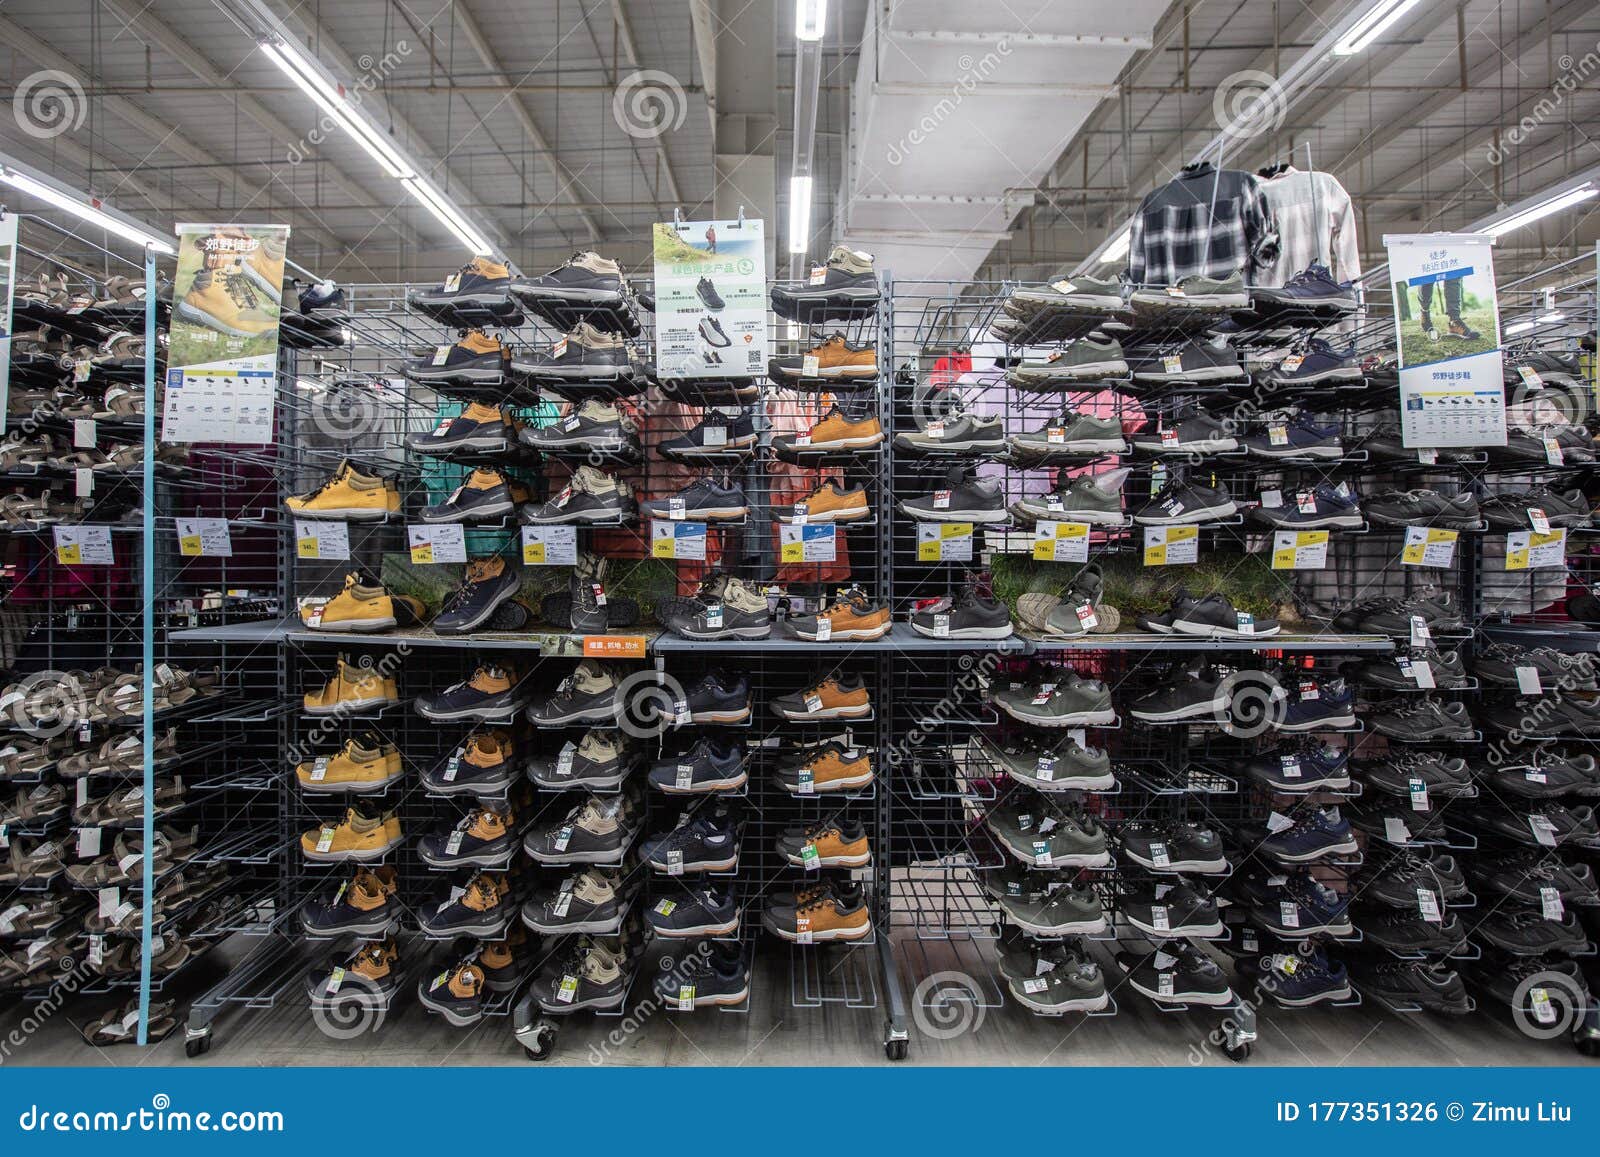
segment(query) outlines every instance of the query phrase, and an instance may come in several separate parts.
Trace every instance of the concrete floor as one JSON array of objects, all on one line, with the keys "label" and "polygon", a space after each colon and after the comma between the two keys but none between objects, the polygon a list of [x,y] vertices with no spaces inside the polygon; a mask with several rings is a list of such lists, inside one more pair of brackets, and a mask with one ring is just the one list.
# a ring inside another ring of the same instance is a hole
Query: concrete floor
[{"label": "concrete floor", "polygon": [[[257,1066],[530,1065],[504,1018],[488,1019],[469,1029],[454,1029],[403,995],[379,1030],[348,1040],[329,1039],[313,1024],[303,996],[290,995],[269,1011],[227,1013],[216,1022],[212,1051],[197,1060],[186,1059],[181,1030],[153,1048],[90,1048],[72,1023],[90,1019],[110,1002],[83,997],[48,1019],[5,1059],[11,1065],[143,1066],[184,1065]],[[788,956],[770,950],[758,963],[748,1012],[646,1010],[624,1019],[579,1013],[564,1022],[552,1065],[885,1065],[883,1008],[794,1008]],[[1009,1001],[1001,1007],[959,1009],[963,1017],[947,1027],[924,1012],[912,1021],[909,1064],[1011,1066],[1232,1065],[1207,1038],[1221,1018],[1211,1012],[1161,1013],[1135,993],[1125,993],[1114,1017],[1039,1018]],[[1268,1007],[1259,1016],[1259,1041],[1249,1063],[1265,1065],[1589,1065],[1566,1040],[1543,1042],[1524,1038],[1507,1019],[1482,1011],[1467,1017],[1401,1016],[1368,1008],[1283,1010]],[[901,945],[902,985],[909,1005],[920,980],[939,971],[975,976],[984,1004],[1000,995],[971,946],[923,942]],[[197,964],[184,989],[201,992],[229,965],[222,951]],[[29,1014],[27,1006],[0,1010],[0,1041]],[[859,949],[833,983],[876,960],[875,949]],[[648,994],[642,982],[633,990],[636,999]],[[868,968],[865,983],[876,988]]]}]

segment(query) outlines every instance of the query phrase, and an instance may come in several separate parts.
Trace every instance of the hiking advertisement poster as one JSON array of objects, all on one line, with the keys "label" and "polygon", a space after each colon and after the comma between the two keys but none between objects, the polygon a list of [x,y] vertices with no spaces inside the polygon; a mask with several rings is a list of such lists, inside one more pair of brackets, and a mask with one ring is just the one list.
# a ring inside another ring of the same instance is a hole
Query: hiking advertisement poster
[{"label": "hiking advertisement poster", "polygon": [[764,221],[742,220],[656,223],[653,237],[657,369],[670,377],[688,378],[761,377],[766,371],[767,315]]},{"label": "hiking advertisement poster", "polygon": [[1400,403],[1403,445],[1418,448],[1506,445],[1506,403],[1491,239],[1481,234],[1438,234],[1384,236],[1389,258],[1399,357]]},{"label": "hiking advertisement poster", "polygon": [[272,442],[281,299],[289,226],[180,224],[177,266],[174,283],[161,440],[180,443],[231,443],[265,445]]},{"label": "hiking advertisement poster", "polygon": [[13,320],[13,302],[15,298],[18,232],[18,219],[14,214],[8,213],[0,217],[0,281],[5,293],[4,303],[0,307],[0,412],[5,412],[8,403],[10,360]]}]

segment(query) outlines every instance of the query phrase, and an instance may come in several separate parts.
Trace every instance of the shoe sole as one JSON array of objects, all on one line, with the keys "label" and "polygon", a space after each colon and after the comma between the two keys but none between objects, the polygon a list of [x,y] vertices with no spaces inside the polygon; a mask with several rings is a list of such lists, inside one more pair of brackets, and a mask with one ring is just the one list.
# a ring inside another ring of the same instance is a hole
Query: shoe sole
[{"label": "shoe sole", "polygon": [[1481,521],[1437,516],[1415,516],[1415,518],[1397,518],[1369,511],[1366,514],[1366,520],[1375,526],[1389,528],[1402,528],[1423,527],[1464,530],[1473,530],[1483,525]]},{"label": "shoe sole", "polygon": [[174,315],[212,331],[243,338],[258,337],[270,332],[270,329],[256,331],[241,329],[225,324],[221,320],[180,300],[172,310]]},{"label": "shoe sole", "polygon": [[846,707],[824,708],[816,712],[793,712],[781,707],[777,708],[777,712],[781,718],[793,721],[864,718],[871,714],[873,708],[868,707]]},{"label": "shoe sole", "polygon": [[1364,520],[1360,514],[1334,515],[1291,520],[1287,519],[1282,520],[1260,517],[1255,520],[1272,529],[1293,530],[1345,528],[1343,529],[1358,529],[1364,525]]},{"label": "shoe sole", "polygon": [[880,434],[855,438],[837,439],[824,442],[814,442],[803,446],[795,444],[791,441],[774,441],[774,449],[792,452],[797,454],[843,452],[866,449],[882,444],[887,436]]},{"label": "shoe sole", "polygon": [[1353,838],[1345,842],[1322,848],[1310,853],[1290,854],[1267,850],[1267,854],[1281,863],[1305,863],[1331,856],[1353,854],[1359,850],[1359,845]]},{"label": "shoe sole", "polygon": [[[872,628],[855,628],[832,632],[828,640],[821,641],[867,641],[881,638],[890,632],[892,624],[886,623],[880,627]],[[809,634],[797,628],[794,633],[800,638],[809,641],[819,641],[818,634],[814,632]]]},{"label": "shoe sole", "polygon": [[581,709],[561,716],[540,716],[530,708],[527,713],[529,721],[540,727],[553,728],[566,727],[581,723],[590,724],[601,724],[615,721],[621,712],[620,706],[615,705],[602,709]]},{"label": "shoe sole", "polygon": [[1228,293],[1177,297],[1164,292],[1160,294],[1136,292],[1129,299],[1130,305],[1151,307],[1161,312],[1189,310],[1236,310],[1249,308],[1251,301],[1249,293]]},{"label": "shoe sole", "polygon": [[445,782],[426,777],[422,777],[422,785],[427,794],[437,796],[474,795],[498,796],[504,794],[514,782],[514,776],[507,774],[504,778],[487,781],[478,780],[467,783]]},{"label": "shoe sole", "polygon": [[1135,381],[1157,384],[1176,384],[1225,381],[1246,382],[1250,379],[1248,373],[1238,366],[1216,366],[1170,374],[1165,372],[1151,371],[1135,372],[1133,376]]},{"label": "shoe sole", "polygon": [[729,628],[712,631],[698,632],[689,628],[672,628],[676,633],[687,639],[702,641],[712,641],[731,638],[746,639],[765,639],[770,636],[772,628],[770,623],[764,626],[754,627]]},{"label": "shoe sole", "polygon": [[788,367],[780,366],[775,369],[779,375],[787,378],[811,380],[873,380],[879,376],[877,367],[832,367],[821,369],[814,375],[805,375],[802,367]]},{"label": "shoe sole", "polygon": [[429,866],[438,868],[475,867],[495,868],[507,866],[516,854],[517,845],[513,844],[509,849],[499,852],[439,857],[419,848],[417,853],[420,860]]},{"label": "shoe sole", "polygon": [[1077,364],[1057,369],[1049,369],[1026,367],[1016,367],[1007,374],[1007,379],[1014,384],[1049,384],[1059,382],[1071,382],[1110,377],[1126,377],[1130,371],[1126,359]]},{"label": "shoe sole", "polygon": [[1007,984],[1012,997],[1020,1005],[1034,1012],[1046,1015],[1051,1015],[1072,1012],[1093,1012],[1102,1010],[1108,1007],[1110,1002],[1110,994],[1104,994],[1089,998],[1076,998],[1056,1004],[1048,1004],[1036,1000],[1027,994],[1019,991],[1016,986]]},{"label": "shoe sole", "polygon": [[1009,623],[1003,626],[955,628],[943,635],[912,620],[911,626],[917,634],[932,638],[967,639],[980,639],[995,640],[1009,638],[1014,634],[1014,626]]},{"label": "shoe sole", "polygon": [[463,305],[492,310],[496,306],[500,306],[507,314],[516,308],[508,289],[496,292],[457,294],[433,293],[418,293],[411,296],[410,303],[419,308],[441,308],[458,307]]},{"label": "shoe sole", "polygon": [[716,924],[700,925],[682,929],[667,929],[652,924],[651,929],[655,935],[669,939],[682,939],[706,936],[711,937],[730,935],[740,928],[740,919],[736,916],[733,920],[724,924]]},{"label": "shoe sole", "polygon": [[463,1015],[453,1008],[439,1003],[431,999],[426,989],[427,981],[418,983],[418,1001],[426,1008],[444,1017],[448,1023],[458,1027],[466,1027],[479,1022],[484,1017],[481,1008],[475,1015]]},{"label": "shoe sole", "polygon": [[334,783],[323,781],[305,781],[296,776],[298,790],[303,794],[309,795],[330,794],[345,794],[360,795],[382,790],[404,778],[406,771],[402,770],[384,779],[369,781],[349,781]]},{"label": "shoe sole", "polygon": [[1121,512],[1074,510],[1040,510],[1020,502],[1010,506],[1010,512],[1018,517],[1038,521],[1048,521],[1081,523],[1093,526],[1103,526],[1120,527],[1126,524],[1126,516]]},{"label": "shoe sole", "polygon": [[1166,930],[1160,930],[1129,915],[1127,918],[1130,925],[1151,939],[1165,939],[1191,937],[1201,939],[1214,939],[1224,935],[1224,926],[1220,919],[1211,924],[1203,925],[1174,925]]},{"label": "shoe sole", "polygon": [[404,840],[400,839],[381,848],[347,852],[324,852],[306,851],[302,846],[302,855],[308,862],[323,863],[368,862],[382,859],[403,844]]},{"label": "shoe sole", "polygon": [[1475,733],[1470,729],[1463,731],[1453,731],[1409,732],[1395,726],[1373,721],[1372,731],[1387,737],[1407,740],[1413,742],[1436,741],[1448,742],[1459,741],[1470,741]]},{"label": "shoe sole", "polygon": [[1270,921],[1263,921],[1263,930],[1273,935],[1291,939],[1298,939],[1309,936],[1323,934],[1335,936],[1350,935],[1353,931],[1353,925],[1347,920],[1341,923],[1311,923],[1298,928],[1288,928]]},{"label": "shoe sole", "polygon": [[1185,993],[1174,992],[1165,995],[1142,986],[1131,973],[1127,979],[1130,986],[1156,1003],[1167,1005],[1201,1005],[1211,1007],[1220,1007],[1234,1004],[1237,998],[1230,988],[1222,993],[1199,992]]},{"label": "shoe sole", "polygon": [[1022,930],[1036,936],[1057,937],[1084,935],[1097,935],[1105,932],[1108,926],[1105,917],[1089,921],[1075,921],[1057,925],[1046,925],[1034,923],[1019,917],[1002,906],[1006,919]]},{"label": "shoe sole", "polygon": [[413,452],[427,455],[440,456],[461,452],[506,453],[513,447],[513,443],[504,436],[484,436],[463,438],[447,443],[434,443],[423,440],[407,440],[405,447]]},{"label": "shoe sole", "polygon": [[488,708],[470,708],[457,710],[439,711],[428,709],[419,704],[417,709],[420,716],[432,722],[480,721],[488,723],[512,723],[524,708],[518,703],[507,706]]},{"label": "shoe sole", "polygon": [[1356,716],[1352,713],[1346,716],[1331,717],[1305,723],[1284,723],[1276,724],[1274,729],[1286,733],[1303,733],[1326,729],[1353,728],[1356,723]]},{"label": "shoe sole", "polygon": [[470,511],[456,511],[439,514],[430,514],[429,508],[425,508],[418,513],[419,522],[430,524],[466,523],[477,521],[490,521],[504,518],[515,511],[517,505],[512,501],[506,501],[476,508]]},{"label": "shoe sole", "polygon": [[[823,867],[847,867],[856,868],[868,866],[872,860],[870,852],[859,856],[834,856],[820,857],[816,862],[816,866]],[[806,862],[803,857],[785,853],[785,859],[791,866],[804,866]]]},{"label": "shoe sole", "polygon": [[540,452],[557,452],[590,451],[601,454],[614,455],[633,452],[637,449],[634,444],[622,439],[601,439],[592,434],[586,435],[575,434],[558,437],[539,438],[531,437],[519,439],[519,444]]},{"label": "shoe sole", "polygon": [[594,305],[621,305],[625,299],[620,291],[611,289],[589,289],[574,287],[559,288],[521,285],[512,287],[509,292],[517,299],[528,303]]},{"label": "shoe sole", "polygon": [[1304,1007],[1325,1001],[1334,1001],[1350,999],[1353,995],[1353,989],[1347,984],[1339,988],[1304,997],[1290,998],[1285,997],[1277,992],[1272,992],[1273,998],[1280,1004],[1286,1007]]},{"label": "shoe sole", "polygon": [[[861,928],[841,928],[810,932],[811,943],[819,943],[840,940],[857,940],[864,939],[871,935],[873,930],[870,924]],[[799,943],[801,934],[792,930],[780,929],[764,921],[764,927],[786,941]]]},{"label": "shoe sole", "polygon": [[675,448],[659,447],[660,452],[664,457],[682,459],[714,458],[723,457],[733,452],[752,451],[759,446],[759,436],[752,435],[747,438],[731,439],[722,447],[702,446]]},{"label": "shoe sole", "polygon": [[824,795],[832,793],[859,789],[867,786],[874,782],[875,774],[869,772],[863,775],[834,780],[823,786],[812,783],[812,791],[807,793],[800,792],[798,782],[791,783],[779,777],[777,782],[785,791],[793,795]]},{"label": "shoe sole", "polygon": [[1247,455],[1271,459],[1286,458],[1303,458],[1336,459],[1343,457],[1344,451],[1340,446],[1323,446],[1296,448],[1287,446],[1281,447],[1260,447],[1243,443]]},{"label": "shoe sole", "polygon": [[311,927],[302,920],[303,933],[308,939],[329,940],[351,935],[365,937],[380,938],[399,925],[400,917],[396,915],[376,921],[343,925],[337,928],[322,930]]},{"label": "shoe sole", "polygon": [[866,509],[834,511],[807,514],[802,522],[799,515],[775,516],[777,521],[791,525],[838,523],[842,522],[851,522],[871,518],[871,511]]},{"label": "shoe sole", "polygon": [[675,785],[669,786],[655,780],[651,780],[651,786],[668,795],[688,795],[711,794],[736,790],[744,786],[748,781],[748,772],[742,772],[734,778],[708,781],[686,788],[680,788]]},{"label": "shoe sole", "polygon": [[672,872],[666,864],[658,864],[652,860],[645,860],[649,867],[655,872],[666,875],[705,873],[731,870],[738,864],[738,853],[733,856],[722,860],[708,861],[683,862],[680,872]]},{"label": "shoe sole", "polygon": [[1103,776],[1091,777],[1068,777],[1051,780],[1043,780],[1015,771],[1003,764],[998,764],[997,769],[1018,782],[1023,783],[1041,792],[1080,790],[1087,791],[1106,791],[1116,787],[1116,780],[1113,774],[1108,773]]},{"label": "shoe sole", "polygon": [[904,503],[896,503],[899,512],[912,519],[923,522],[968,522],[984,524],[1002,523],[1010,520],[1007,510],[947,510],[929,511],[912,508]]},{"label": "shoe sole", "polygon": [[348,508],[289,511],[291,517],[309,521],[334,521],[360,523],[386,521],[400,512],[395,511]]},{"label": "shoe sole", "polygon": [[391,616],[386,618],[357,620],[343,620],[337,623],[329,623],[323,622],[314,627],[303,623],[308,630],[323,632],[362,633],[375,632],[394,628],[397,624],[397,620]]},{"label": "shoe sole", "polygon": [[750,718],[753,710],[747,706],[739,710],[732,711],[691,713],[690,720],[691,724],[722,724],[726,725],[742,723]]},{"label": "shoe sole", "polygon": [[541,518],[531,515],[524,514],[520,520],[523,525],[559,525],[579,523],[605,523],[624,520],[632,514],[619,506],[614,509],[610,508],[586,511],[573,515],[551,518]]},{"label": "shoe sole", "polygon": [[1158,454],[1213,453],[1231,452],[1238,450],[1238,441],[1233,438],[1220,438],[1173,444],[1156,441],[1134,439],[1131,444],[1136,451]]},{"label": "shoe sole", "polygon": [[1008,446],[1003,438],[962,442],[946,442],[918,441],[902,435],[895,439],[896,448],[906,453],[917,454],[957,456],[1002,453]]},{"label": "shoe sole", "polygon": [[540,854],[534,852],[525,842],[524,850],[531,858],[540,863],[551,864],[589,864],[603,866],[621,864],[625,856],[626,848],[616,852],[587,852]]},{"label": "shoe sole", "polygon": [[1150,871],[1156,873],[1179,873],[1218,874],[1228,871],[1229,865],[1225,858],[1219,858],[1212,860],[1173,860],[1167,865],[1161,866],[1133,851],[1124,848],[1125,853],[1129,859]]},{"label": "shoe sole", "polygon": [[613,382],[634,377],[629,367],[603,365],[586,366],[582,365],[557,367],[541,366],[513,361],[512,370],[527,377],[556,379],[566,382]]},{"label": "shoe sole", "polygon": [[[729,1007],[744,1003],[749,999],[749,987],[747,985],[737,993],[701,997],[697,995],[689,1002],[693,1008],[716,1006]],[[669,1009],[678,1009],[682,1002],[674,995],[664,995],[657,991],[657,998],[665,1003]]]},{"label": "shoe sole", "polygon": [[404,377],[412,381],[425,384],[436,382],[446,383],[457,382],[486,385],[498,385],[503,381],[505,374],[502,368],[473,368],[439,369],[415,367],[408,367],[402,371]]},{"label": "shoe sole", "polygon": [[529,929],[541,934],[563,936],[573,934],[608,935],[616,933],[621,926],[625,913],[603,921],[593,920],[564,923],[543,924],[524,913],[521,917],[522,924]]},{"label": "shoe sole", "polygon": [[1033,442],[1018,438],[1008,440],[1010,448],[1017,454],[1032,457],[1047,456],[1053,454],[1077,454],[1118,455],[1128,453],[1130,448],[1127,441],[1120,439],[1114,441],[1085,439],[1057,442]]},{"label": "shoe sole", "polygon": [[456,936],[469,936],[486,939],[494,939],[503,935],[510,922],[510,916],[498,920],[434,929],[424,920],[419,919],[418,926],[425,936],[435,939],[444,939]]},{"label": "shoe sole", "polygon": [[1223,505],[1203,508],[1187,511],[1177,516],[1136,514],[1133,519],[1137,524],[1151,526],[1168,526],[1193,525],[1216,519],[1230,517],[1237,513],[1237,505],[1231,501]]},{"label": "shoe sole", "polygon": [[1198,622],[1175,619],[1172,625],[1175,633],[1212,638],[1246,638],[1275,636],[1280,632],[1281,626],[1275,625],[1248,632],[1236,628]]},{"label": "shoe sole", "polygon": [[378,699],[352,700],[344,700],[334,707],[302,708],[302,714],[317,717],[342,715],[351,712],[398,706],[399,699],[380,698]]},{"label": "shoe sole", "polygon": [[554,1015],[591,1009],[598,1010],[607,1010],[621,1007],[626,997],[626,984],[623,992],[566,1003],[547,1002],[542,998],[537,999],[538,1006],[543,1012]]},{"label": "shoe sole", "polygon": [[1364,376],[1360,368],[1346,367],[1306,375],[1269,373],[1266,380],[1274,384],[1292,385],[1313,384],[1338,381],[1360,381]]},{"label": "shoe sole", "polygon": [[1006,844],[1006,848],[1011,855],[1020,861],[1031,866],[1057,868],[1063,867],[1086,868],[1101,868],[1111,866],[1113,860],[1110,851],[1081,855],[1065,855],[1052,858],[1048,865],[1041,863],[1036,855],[1030,852],[1026,854],[1020,853]]},{"label": "shoe sole", "polygon": [[1020,709],[999,701],[996,706],[1018,721],[1045,727],[1058,728],[1101,726],[1109,726],[1117,722],[1117,715],[1114,709],[1098,711],[1078,712],[1063,716],[1050,716],[1030,715]]},{"label": "shoe sole", "polygon": [[[712,507],[688,509],[684,513],[683,520],[698,521],[729,521],[745,519],[748,515],[748,506],[738,507]],[[642,512],[647,516],[657,520],[669,520],[669,512],[645,509]],[[672,521],[682,521],[677,518]]]},{"label": "shoe sole", "polygon": [[1162,711],[1142,710],[1136,707],[1129,708],[1130,716],[1141,721],[1159,723],[1174,722],[1207,716],[1225,716],[1228,712],[1229,700],[1225,697],[1219,697],[1207,703],[1193,704]]}]

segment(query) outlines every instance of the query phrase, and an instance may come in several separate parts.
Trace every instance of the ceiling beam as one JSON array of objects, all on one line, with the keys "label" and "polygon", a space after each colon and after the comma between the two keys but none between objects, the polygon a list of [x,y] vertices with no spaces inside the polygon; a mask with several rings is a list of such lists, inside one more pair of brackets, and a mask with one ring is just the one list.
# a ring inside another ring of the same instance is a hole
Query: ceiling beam
[{"label": "ceiling beam", "polygon": [[705,95],[714,153],[718,113],[717,102],[717,34],[715,26],[716,17],[712,9],[711,0],[689,0],[689,7],[694,45]]},{"label": "ceiling beam", "polygon": [[[611,0],[611,9],[621,48],[630,68],[637,71],[641,68],[641,62],[623,0]],[[681,206],[684,202],[661,135],[651,138],[661,181],[665,183],[670,205]],[[613,83],[619,83],[621,79],[613,76]],[[651,180],[651,174],[646,170],[646,179]],[[655,192],[660,195],[659,187]]]}]

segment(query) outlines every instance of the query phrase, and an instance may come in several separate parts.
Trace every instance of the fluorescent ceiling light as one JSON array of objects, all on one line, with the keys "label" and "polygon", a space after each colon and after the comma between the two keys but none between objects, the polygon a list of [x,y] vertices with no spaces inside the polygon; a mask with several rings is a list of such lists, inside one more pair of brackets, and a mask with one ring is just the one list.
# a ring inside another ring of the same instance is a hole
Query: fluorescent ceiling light
[{"label": "fluorescent ceiling light", "polygon": [[263,52],[377,161],[391,177],[402,179],[413,176],[413,170],[403,154],[385,138],[384,134],[347,100],[343,88],[330,81],[315,62],[301,55],[297,49],[286,42],[262,42],[260,46]]},{"label": "fluorescent ceiling light", "polygon": [[825,31],[827,11],[827,0],[796,0],[796,39],[803,41],[821,41]]},{"label": "fluorescent ceiling light", "polygon": [[792,254],[802,254],[807,251],[810,232],[809,222],[811,209],[812,176],[792,176],[790,182],[789,225],[789,238],[788,251]]},{"label": "fluorescent ceiling light", "polygon": [[1504,219],[1487,225],[1476,231],[1480,234],[1495,238],[1544,218],[1600,194],[1600,189],[1586,184],[1541,202]]},{"label": "fluorescent ceiling light", "polygon": [[1504,336],[1511,336],[1530,331],[1540,325],[1548,325],[1560,323],[1566,320],[1566,316],[1563,311],[1556,310],[1543,313],[1532,319],[1516,322],[1504,327],[1503,332]]},{"label": "fluorescent ceiling light", "polygon": [[1108,264],[1123,261],[1129,253],[1131,242],[1131,227],[1113,239],[1100,256],[1099,263]]},{"label": "fluorescent ceiling light", "polygon": [[142,228],[112,215],[104,210],[96,198],[85,198],[66,192],[5,167],[0,167],[0,180],[51,205],[133,243],[169,255],[174,255],[176,250],[173,244]]},{"label": "fluorescent ceiling light", "polygon": [[478,234],[455,206],[421,177],[407,177],[403,182],[407,189],[472,252],[481,256],[492,256],[494,251],[487,241]]},{"label": "fluorescent ceiling light", "polygon": [[1406,13],[1418,4],[1421,0],[1377,0],[1345,35],[1332,48],[1332,55],[1347,56],[1357,54],[1369,46]]},{"label": "fluorescent ceiling light", "polygon": [[1514,336],[1532,330],[1535,326],[1535,322],[1530,320],[1525,320],[1505,326],[1503,332],[1505,336]]}]

